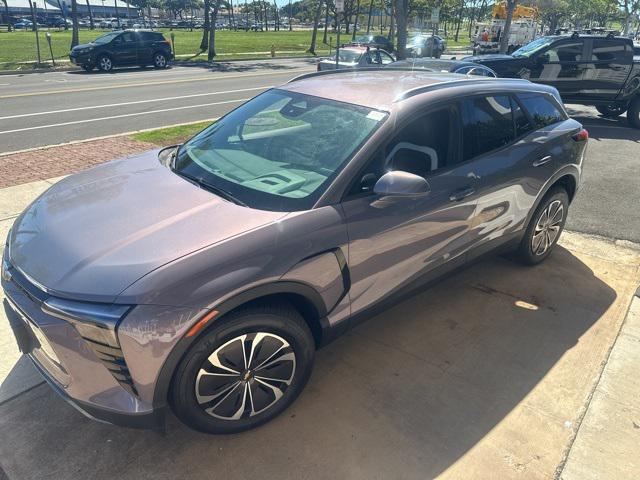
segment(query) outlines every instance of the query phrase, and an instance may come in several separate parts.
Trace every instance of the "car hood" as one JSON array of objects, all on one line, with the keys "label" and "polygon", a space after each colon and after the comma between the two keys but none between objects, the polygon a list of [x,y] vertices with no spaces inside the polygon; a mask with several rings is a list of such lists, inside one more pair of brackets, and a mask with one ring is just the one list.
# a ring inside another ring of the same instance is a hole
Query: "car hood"
[{"label": "car hood", "polygon": [[28,277],[56,295],[93,301],[114,301],[121,292],[144,275],[187,254],[283,218],[285,213],[256,210],[231,203],[185,180],[160,163],[157,150],[137,156],[108,163],[64,179],[44,193],[19,216],[12,229],[9,240],[9,254],[11,263]]},{"label": "car hood", "polygon": [[72,48],[72,51],[76,51],[91,47],[94,47],[96,44],[92,42],[89,43],[76,45],[76,46]]}]

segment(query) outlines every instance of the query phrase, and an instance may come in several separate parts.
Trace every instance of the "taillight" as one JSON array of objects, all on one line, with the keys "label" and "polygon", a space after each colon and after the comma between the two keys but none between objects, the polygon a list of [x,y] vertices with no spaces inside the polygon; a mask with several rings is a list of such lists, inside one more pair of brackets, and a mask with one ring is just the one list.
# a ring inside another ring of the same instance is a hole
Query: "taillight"
[{"label": "taillight", "polygon": [[586,129],[582,128],[579,132],[573,135],[572,134],[572,139],[577,142],[580,142],[587,141],[589,137],[588,131]]}]

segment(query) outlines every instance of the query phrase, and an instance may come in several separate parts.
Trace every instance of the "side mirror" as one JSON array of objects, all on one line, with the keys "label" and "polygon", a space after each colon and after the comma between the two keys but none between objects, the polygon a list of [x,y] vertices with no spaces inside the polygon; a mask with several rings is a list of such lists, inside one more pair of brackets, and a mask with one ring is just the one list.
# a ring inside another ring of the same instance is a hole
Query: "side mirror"
[{"label": "side mirror", "polygon": [[430,189],[428,182],[424,178],[414,174],[402,171],[390,171],[383,175],[376,183],[373,189],[374,193],[384,196],[420,196],[429,193]]}]

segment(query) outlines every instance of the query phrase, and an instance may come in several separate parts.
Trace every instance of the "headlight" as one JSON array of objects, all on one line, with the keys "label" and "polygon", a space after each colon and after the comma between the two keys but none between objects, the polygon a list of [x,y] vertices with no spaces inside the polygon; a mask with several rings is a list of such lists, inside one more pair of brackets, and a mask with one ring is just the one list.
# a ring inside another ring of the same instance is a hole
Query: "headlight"
[{"label": "headlight", "polygon": [[46,314],[65,320],[72,324],[91,349],[120,385],[131,394],[137,396],[138,394],[124,358],[116,333],[116,329],[119,323],[131,309],[133,306],[80,302],[51,297],[44,301],[41,308]]},{"label": "headlight", "polygon": [[124,317],[131,307],[126,305],[118,305],[80,302],[52,297],[43,302],[41,309],[45,313],[72,323],[81,336],[88,340],[113,347],[119,348],[119,343],[116,334],[116,327],[120,320]]}]

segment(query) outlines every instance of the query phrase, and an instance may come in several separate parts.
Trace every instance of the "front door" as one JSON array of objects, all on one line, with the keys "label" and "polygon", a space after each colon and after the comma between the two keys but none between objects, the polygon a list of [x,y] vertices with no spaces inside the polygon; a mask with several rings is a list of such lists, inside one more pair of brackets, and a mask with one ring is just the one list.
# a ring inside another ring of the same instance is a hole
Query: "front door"
[{"label": "front door", "polygon": [[137,64],[137,44],[134,32],[124,32],[113,40],[112,45],[113,43],[112,51],[114,62],[118,65],[132,65]]},{"label": "front door", "polygon": [[[348,262],[350,270],[352,314],[356,314],[415,281],[423,280],[463,262],[469,241],[468,232],[476,207],[475,185],[476,181],[472,163],[458,164],[460,142],[457,108],[451,106],[425,113],[398,128],[398,134],[384,146],[361,173],[342,205],[349,236],[349,255]],[[383,196],[375,195],[372,190],[375,180],[388,170],[407,171],[426,178],[430,186],[430,193],[416,198]]]},{"label": "front door", "polygon": [[581,38],[570,38],[555,43],[547,49],[537,53],[531,60],[528,79],[534,82],[550,85],[558,89],[563,99],[574,97],[583,89],[582,80],[587,63],[585,53],[585,41]]}]

